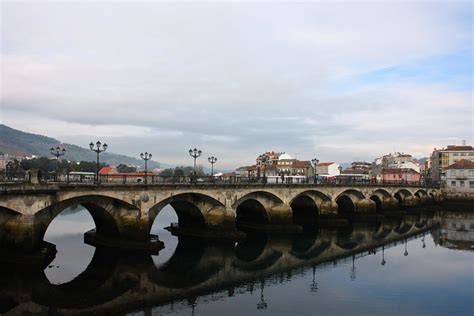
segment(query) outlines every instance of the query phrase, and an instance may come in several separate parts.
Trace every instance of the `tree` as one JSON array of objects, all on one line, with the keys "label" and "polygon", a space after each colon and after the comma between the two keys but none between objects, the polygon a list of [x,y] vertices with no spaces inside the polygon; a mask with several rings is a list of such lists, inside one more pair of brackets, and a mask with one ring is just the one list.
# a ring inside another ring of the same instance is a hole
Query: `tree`
[{"label": "tree", "polygon": [[119,164],[117,167],[117,171],[120,173],[133,173],[137,172],[137,168],[136,167],[132,167],[125,164]]}]

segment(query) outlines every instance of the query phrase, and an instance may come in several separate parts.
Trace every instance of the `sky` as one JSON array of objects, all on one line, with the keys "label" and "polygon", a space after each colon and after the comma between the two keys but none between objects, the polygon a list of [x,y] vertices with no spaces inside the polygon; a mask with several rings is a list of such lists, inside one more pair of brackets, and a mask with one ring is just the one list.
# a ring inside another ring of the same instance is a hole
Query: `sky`
[{"label": "sky", "polygon": [[74,1],[3,1],[1,5],[0,123],[25,131],[44,135],[86,147],[90,141],[108,142],[109,151],[134,156],[145,151],[152,152],[156,161],[177,165],[193,163],[186,151],[196,147],[203,151],[202,165],[208,156],[218,156],[217,168],[233,168],[254,163],[255,157],[266,151],[281,151],[299,159],[344,162],[367,160],[395,151],[410,153],[417,157],[427,157],[432,150],[449,144],[474,143],[473,84],[473,3],[452,1],[288,2],[242,2]]}]

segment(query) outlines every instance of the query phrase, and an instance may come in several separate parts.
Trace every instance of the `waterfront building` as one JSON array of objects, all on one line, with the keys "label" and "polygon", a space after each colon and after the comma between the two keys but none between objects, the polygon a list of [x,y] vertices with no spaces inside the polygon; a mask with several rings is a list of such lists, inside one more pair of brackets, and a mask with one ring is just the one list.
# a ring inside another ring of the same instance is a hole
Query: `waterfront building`
[{"label": "waterfront building", "polygon": [[253,177],[258,176],[258,172],[260,171],[260,176],[263,176],[263,171],[265,168],[265,176],[279,176],[283,175],[288,176],[314,176],[314,169],[310,161],[300,161],[283,152],[278,152],[272,151],[264,153],[269,157],[268,163],[263,164],[260,156],[256,158],[256,164],[251,166],[238,167],[235,172],[235,177]]},{"label": "waterfront building", "polygon": [[440,149],[434,148],[430,158],[430,162],[431,168],[427,170],[427,177],[434,181],[444,181],[446,176],[446,168],[451,165],[463,159],[474,162],[474,148],[471,146],[466,146],[463,141],[463,146],[449,145],[445,148]]},{"label": "waterfront building", "polygon": [[418,162],[414,159],[412,155],[398,152],[394,152],[396,153],[391,153],[375,159],[371,167],[370,176],[378,178],[376,179],[381,180],[381,176],[383,169],[411,169],[420,174],[420,167]]},{"label": "waterfront building", "polygon": [[[102,167],[99,171],[99,176],[103,182],[123,182],[124,180],[128,182],[144,182],[145,178],[145,172],[137,172],[123,173],[119,172],[115,167]],[[152,171],[147,171],[147,178],[151,177],[155,175]]]},{"label": "waterfront building", "polygon": [[474,198],[474,162],[464,159],[463,159],[452,164],[445,168],[445,184],[444,193],[447,198],[462,199]]},{"label": "waterfront building", "polygon": [[327,177],[334,177],[339,175],[340,173],[339,168],[339,164],[338,164],[334,162],[321,162],[316,165],[316,172],[315,172],[318,176]]},{"label": "waterfront building", "polygon": [[420,182],[421,178],[421,174],[418,172],[410,168],[383,168],[380,177],[382,182],[389,183],[401,183]]}]

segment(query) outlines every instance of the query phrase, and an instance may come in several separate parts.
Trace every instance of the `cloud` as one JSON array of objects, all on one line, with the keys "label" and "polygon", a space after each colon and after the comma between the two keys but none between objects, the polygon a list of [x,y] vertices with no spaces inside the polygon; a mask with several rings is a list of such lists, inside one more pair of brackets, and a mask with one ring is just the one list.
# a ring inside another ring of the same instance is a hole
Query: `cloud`
[{"label": "cloud", "polygon": [[[472,140],[472,90],[459,90],[456,81],[434,84],[397,77],[395,82],[357,81],[381,69],[416,64],[432,57],[472,50],[472,15],[465,13],[470,3],[387,3],[355,4],[308,3],[300,4],[271,3],[177,4],[148,2],[138,3],[7,3],[3,4],[1,91],[0,120],[15,127],[72,141],[82,141],[92,136],[115,138],[119,152],[130,153],[138,146],[157,149],[170,162],[186,162],[179,155],[184,147],[206,146],[205,150],[227,157],[219,162],[228,167],[248,163],[260,152],[271,149],[334,160],[351,160],[354,156],[369,159],[392,150],[415,151],[426,156],[432,147],[445,145],[439,137]],[[349,78],[354,89],[333,89]],[[153,143],[154,136],[161,144]]]}]

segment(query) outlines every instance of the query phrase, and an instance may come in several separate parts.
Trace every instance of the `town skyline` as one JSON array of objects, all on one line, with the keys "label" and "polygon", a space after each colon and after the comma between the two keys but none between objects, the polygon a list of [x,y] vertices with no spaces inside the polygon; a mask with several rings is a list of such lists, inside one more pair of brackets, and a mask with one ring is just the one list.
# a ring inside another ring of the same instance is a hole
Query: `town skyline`
[{"label": "town skyline", "polygon": [[417,157],[426,157],[435,148],[450,144],[473,143],[472,78],[472,11],[470,2],[346,4],[311,3],[301,4],[190,4],[148,3],[128,4],[17,2],[2,2],[2,84],[0,122],[25,131],[54,137],[64,142],[86,146],[90,141],[99,139],[110,144],[113,151],[131,156],[146,150],[158,154],[157,160],[164,163],[189,164],[185,150],[196,147],[208,154],[223,158],[216,168],[231,168],[251,159],[246,152],[257,153],[267,150],[284,151],[295,157],[331,161],[369,160],[388,152],[408,152]]}]

